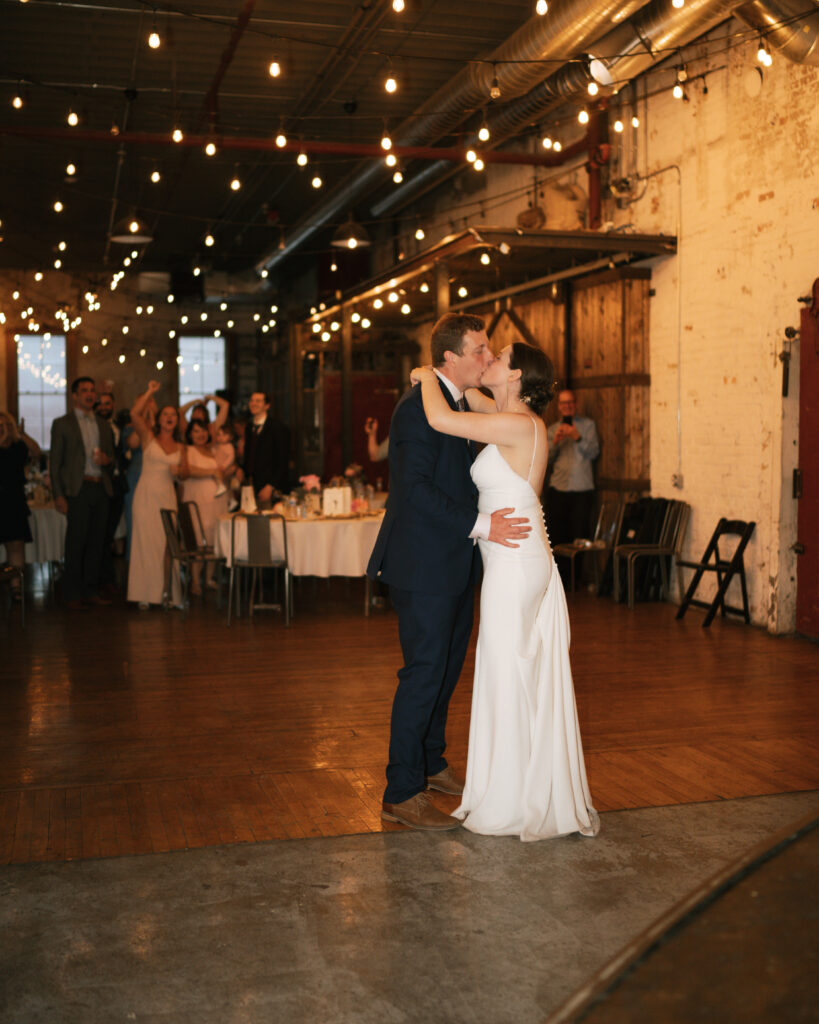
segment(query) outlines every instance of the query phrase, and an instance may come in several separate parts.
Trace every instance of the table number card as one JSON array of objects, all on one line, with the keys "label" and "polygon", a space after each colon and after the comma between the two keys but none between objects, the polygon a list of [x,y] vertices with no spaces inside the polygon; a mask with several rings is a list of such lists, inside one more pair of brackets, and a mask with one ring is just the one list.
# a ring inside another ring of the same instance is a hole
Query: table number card
[{"label": "table number card", "polygon": [[335,488],[325,488],[322,497],[323,503],[322,510],[324,516],[351,515],[352,492],[350,487],[337,487]]}]

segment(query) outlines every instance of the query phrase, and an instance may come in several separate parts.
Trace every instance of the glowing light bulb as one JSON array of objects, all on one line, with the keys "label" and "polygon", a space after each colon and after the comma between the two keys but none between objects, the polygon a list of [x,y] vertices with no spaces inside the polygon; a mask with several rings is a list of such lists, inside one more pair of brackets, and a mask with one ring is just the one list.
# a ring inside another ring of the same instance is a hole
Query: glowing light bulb
[{"label": "glowing light bulb", "polygon": [[478,137],[480,141],[485,142],[490,139],[490,131],[487,125],[484,123],[480,128],[478,132]]},{"label": "glowing light bulb", "polygon": [[84,354],[88,354],[89,349],[89,345],[84,345],[82,348],[82,353]]},{"label": "glowing light bulb", "polygon": [[484,170],[485,165],[483,159],[477,157],[473,164],[474,169],[479,172]]},{"label": "glowing light bulb", "polygon": [[540,16],[544,16],[548,11],[548,3],[544,0],[537,0],[536,7],[535,6],[536,13]]},{"label": "glowing light bulb", "polygon": [[102,338],[100,343],[102,347],[107,347],[108,343],[108,339],[104,337],[105,338]]},{"label": "glowing light bulb", "polygon": [[684,5],[685,0],[672,0],[672,6],[676,9],[681,9]]},{"label": "glowing light bulb", "polygon": [[599,93],[599,88],[598,84],[594,81],[590,81],[587,86],[587,91],[590,96],[595,96]]},{"label": "glowing light bulb", "polygon": [[396,169],[392,177],[394,183],[399,184],[403,182],[403,174],[400,169]]},{"label": "glowing light bulb", "polygon": [[588,110],[584,109],[579,112],[578,117],[579,123],[583,124],[587,124],[589,121],[589,115]]},{"label": "glowing light bulb", "polygon": [[18,94],[13,97],[12,102],[12,106],[16,109],[20,110],[23,106],[23,101],[22,97]]},{"label": "glowing light bulb", "polygon": [[682,99],[684,92],[683,93],[683,87],[678,83],[673,86],[672,93],[673,97],[677,99]]},{"label": "glowing light bulb", "polygon": [[146,356],[147,352],[148,351],[144,348],[140,348],[139,353],[140,357],[143,358]]},{"label": "glowing light bulb", "polygon": [[415,236],[416,240],[423,240],[425,237],[425,233],[423,229],[419,226],[415,232]]},{"label": "glowing light bulb", "polygon": [[347,246],[350,250],[357,248],[358,244],[358,240],[354,236],[350,236],[347,240]]},{"label": "glowing light bulb", "polygon": [[386,92],[392,94],[396,92],[398,87],[398,83],[394,77],[390,75],[384,82],[384,87]]},{"label": "glowing light bulb", "polygon": [[36,272],[34,276],[35,281],[39,282],[43,280],[43,276],[42,272]]},{"label": "glowing light bulb", "polygon": [[308,162],[308,156],[304,151],[300,151],[297,157],[297,164],[302,167],[306,166]]},{"label": "glowing light bulb", "polygon": [[78,125],[79,121],[79,116],[73,110],[69,110],[67,117],[67,121],[68,125],[73,127]]},{"label": "glowing light bulb", "polygon": [[361,314],[356,311],[351,314],[351,321],[354,323],[359,323],[361,320]]},{"label": "glowing light bulb", "polygon": [[553,145],[553,141],[550,136],[544,136],[542,140],[542,145],[544,149],[551,149]]},{"label": "glowing light bulb", "polygon": [[158,32],[154,29],[150,34],[148,38],[148,44],[150,48],[154,49],[158,49],[161,45],[161,40]]},{"label": "glowing light bulb", "polygon": [[373,307],[376,309],[381,309],[383,306],[383,300],[379,298],[376,298],[373,302]]},{"label": "glowing light bulb", "polygon": [[54,260],[54,264],[55,269],[60,269],[62,265],[62,261],[58,258]]},{"label": "glowing light bulb", "polygon": [[427,282],[423,282],[420,286],[420,291],[425,294],[429,292],[429,285]]},{"label": "glowing light bulb", "polygon": [[159,370],[163,369],[164,365],[164,361],[160,359],[156,363],[156,368]]},{"label": "glowing light bulb", "polygon": [[461,286],[458,290],[459,297],[464,298],[468,296],[468,291],[465,286]]},{"label": "glowing light bulb", "polygon": [[209,247],[214,246],[215,242],[214,236],[209,233],[205,236],[204,241],[205,245]]},{"label": "glowing light bulb", "polygon": [[58,200],[53,203],[53,210],[58,213],[63,211],[64,207],[61,201]]},{"label": "glowing light bulb", "polygon": [[161,176],[160,172],[156,169],[154,169],[151,174],[150,177],[151,182],[157,183],[161,180]]},{"label": "glowing light bulb", "polygon": [[562,143],[559,141],[555,141],[553,146],[553,150],[556,152],[560,152],[562,149]]},{"label": "glowing light bulb", "polygon": [[481,254],[480,261],[483,265],[490,265],[491,259],[488,253],[486,252]]},{"label": "glowing light bulb", "polygon": [[238,177],[234,176],[230,183],[230,189],[234,191],[238,191],[241,187],[241,182]]},{"label": "glowing light bulb", "polygon": [[401,314],[407,315],[411,313],[411,308],[408,303],[404,303],[401,307]]},{"label": "glowing light bulb", "polygon": [[471,163],[474,163],[477,158],[477,153],[472,149],[468,149],[465,155],[466,160]]},{"label": "glowing light bulb", "polygon": [[311,184],[314,189],[320,189],[323,184],[321,177],[317,174],[312,178]]},{"label": "glowing light bulb", "polygon": [[395,167],[397,164],[397,159],[396,155],[392,153],[388,153],[385,159],[385,164],[389,167]]},{"label": "glowing light bulb", "polygon": [[64,241],[60,241],[58,244],[58,250],[62,252],[64,252],[65,251],[67,247],[67,243]]},{"label": "glowing light bulb", "polygon": [[270,76],[276,78],[281,75],[281,66],[279,60],[273,59],[269,65],[268,71]]},{"label": "glowing light bulb", "polygon": [[284,148],[287,144],[287,139],[285,134],[283,131],[279,131],[275,138],[275,145],[279,148]]},{"label": "glowing light bulb", "polygon": [[126,358],[125,354],[120,354],[118,358],[118,362],[123,365],[126,360]]},{"label": "glowing light bulb", "polygon": [[385,132],[381,139],[380,143],[382,150],[389,151],[392,147],[392,141],[389,135]]},{"label": "glowing light bulb", "polygon": [[392,9],[397,13],[403,12],[405,8],[405,4],[404,0],[392,0]]},{"label": "glowing light bulb", "polygon": [[205,147],[205,152],[207,156],[215,156],[217,149],[216,145],[213,141],[209,141]]},{"label": "glowing light bulb", "polygon": [[172,141],[175,143],[182,143],[184,136],[182,130],[178,127],[174,127],[172,134]]},{"label": "glowing light bulb", "polygon": [[637,115],[633,115],[635,116],[632,116],[631,123],[633,128],[638,128],[640,124],[639,118]]},{"label": "glowing light bulb", "polygon": [[618,133],[622,133],[624,129],[624,124],[622,120],[618,119],[614,123],[614,130]]}]

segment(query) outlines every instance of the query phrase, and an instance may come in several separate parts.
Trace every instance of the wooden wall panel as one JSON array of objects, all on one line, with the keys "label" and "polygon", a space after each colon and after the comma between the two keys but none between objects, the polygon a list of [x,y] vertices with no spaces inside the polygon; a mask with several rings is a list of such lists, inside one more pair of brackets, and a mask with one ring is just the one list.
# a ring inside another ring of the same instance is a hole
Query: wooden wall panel
[{"label": "wooden wall panel", "polygon": [[572,360],[571,375],[573,380],[591,376],[595,377],[619,374],[623,371],[621,341],[623,332],[622,281],[602,282],[598,287],[573,288],[572,303]]}]

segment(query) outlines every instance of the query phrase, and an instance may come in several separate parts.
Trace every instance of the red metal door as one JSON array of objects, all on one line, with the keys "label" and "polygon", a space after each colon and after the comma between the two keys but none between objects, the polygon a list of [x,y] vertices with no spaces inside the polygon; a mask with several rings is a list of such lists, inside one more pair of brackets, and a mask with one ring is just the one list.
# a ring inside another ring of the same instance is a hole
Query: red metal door
[{"label": "red metal door", "polygon": [[819,278],[813,284],[813,300],[810,308],[802,309],[800,335],[800,395],[799,468],[801,479],[801,494],[798,507],[798,541],[803,549],[797,560],[797,617],[796,627],[799,632],[813,638],[819,638]]}]

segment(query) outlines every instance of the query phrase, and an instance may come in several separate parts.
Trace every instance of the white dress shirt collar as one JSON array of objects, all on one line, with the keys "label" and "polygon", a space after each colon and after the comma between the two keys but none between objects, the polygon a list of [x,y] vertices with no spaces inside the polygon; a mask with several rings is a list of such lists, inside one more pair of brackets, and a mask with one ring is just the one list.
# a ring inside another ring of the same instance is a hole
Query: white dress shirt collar
[{"label": "white dress shirt collar", "polygon": [[437,368],[433,368],[433,371],[444,384],[457,405],[463,397],[463,392],[447,377],[440,372]]}]

